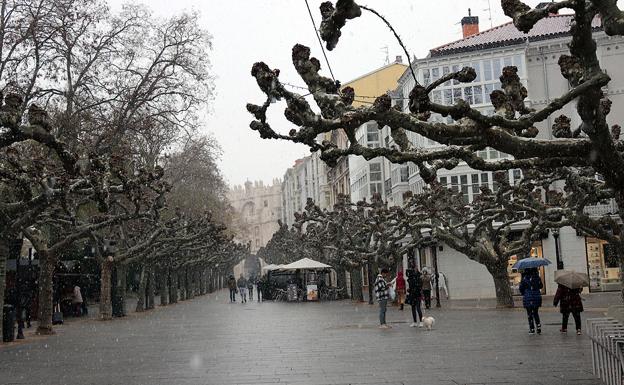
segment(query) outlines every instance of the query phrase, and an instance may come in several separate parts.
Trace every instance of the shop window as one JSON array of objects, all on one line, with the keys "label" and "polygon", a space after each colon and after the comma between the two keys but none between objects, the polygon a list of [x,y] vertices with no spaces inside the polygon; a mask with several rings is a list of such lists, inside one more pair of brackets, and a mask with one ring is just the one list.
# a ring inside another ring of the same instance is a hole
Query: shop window
[{"label": "shop window", "polygon": [[603,240],[588,237],[586,238],[587,260],[588,268],[590,279],[590,291],[616,291],[621,289],[619,261],[619,256],[614,246]]}]

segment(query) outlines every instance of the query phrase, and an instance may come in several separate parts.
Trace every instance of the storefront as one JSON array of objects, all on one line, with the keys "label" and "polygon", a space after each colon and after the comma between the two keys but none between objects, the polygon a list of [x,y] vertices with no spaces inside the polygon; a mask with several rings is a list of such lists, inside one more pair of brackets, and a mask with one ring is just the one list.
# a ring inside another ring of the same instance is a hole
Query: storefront
[{"label": "storefront", "polygon": [[[509,283],[511,287],[513,295],[520,295],[519,286],[522,278],[521,271],[513,268],[513,267],[518,260],[524,258],[524,256],[515,255],[510,257],[508,264]],[[543,245],[541,240],[537,240],[532,244],[530,253],[529,257],[543,258]],[[539,271],[542,282],[545,282],[545,275],[544,268],[540,266]],[[542,294],[546,294],[545,285],[542,290]]]},{"label": "storefront", "polygon": [[606,241],[597,238],[585,237],[588,273],[590,277],[590,291],[594,292],[601,291],[617,291],[621,289],[619,257],[615,248]]}]

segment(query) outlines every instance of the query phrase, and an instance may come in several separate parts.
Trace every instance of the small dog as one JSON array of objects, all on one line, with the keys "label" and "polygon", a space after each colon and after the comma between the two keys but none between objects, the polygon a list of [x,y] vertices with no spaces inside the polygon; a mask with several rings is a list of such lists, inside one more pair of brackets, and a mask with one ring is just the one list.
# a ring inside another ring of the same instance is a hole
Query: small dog
[{"label": "small dog", "polygon": [[423,317],[422,322],[425,328],[427,328],[427,330],[431,330],[435,323],[435,319],[434,318],[430,316],[425,316],[427,317]]}]

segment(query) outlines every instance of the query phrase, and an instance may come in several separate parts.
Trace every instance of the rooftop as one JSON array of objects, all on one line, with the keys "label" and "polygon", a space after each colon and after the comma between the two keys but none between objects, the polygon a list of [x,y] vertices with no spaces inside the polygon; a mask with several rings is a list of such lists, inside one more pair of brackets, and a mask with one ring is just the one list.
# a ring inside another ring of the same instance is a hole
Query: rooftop
[{"label": "rooftop", "polygon": [[[430,50],[430,57],[435,57],[459,53],[520,44],[527,40],[532,41],[546,40],[569,35],[572,21],[573,15],[568,14],[566,15],[552,15],[537,22],[531,31],[526,34],[516,29],[512,22],[509,22],[468,37],[441,46]],[[592,23],[592,27],[596,30],[602,29],[602,25],[601,21],[597,16]]]}]

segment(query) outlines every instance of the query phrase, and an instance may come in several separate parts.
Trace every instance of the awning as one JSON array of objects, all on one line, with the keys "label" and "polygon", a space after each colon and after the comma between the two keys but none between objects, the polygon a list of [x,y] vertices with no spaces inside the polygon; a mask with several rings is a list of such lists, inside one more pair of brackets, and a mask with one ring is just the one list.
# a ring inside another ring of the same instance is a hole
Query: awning
[{"label": "awning", "polygon": [[304,258],[302,259],[286,265],[281,266],[280,269],[285,270],[320,270],[327,269],[331,268],[331,266],[308,258]]},{"label": "awning", "polygon": [[284,265],[280,265],[270,264],[263,267],[262,270],[268,271],[272,271],[281,269],[283,266]]}]

